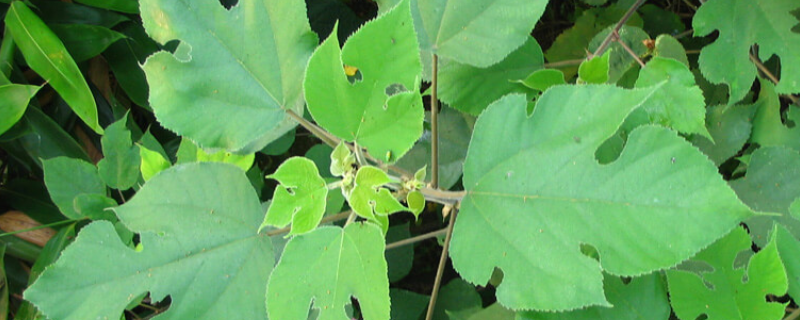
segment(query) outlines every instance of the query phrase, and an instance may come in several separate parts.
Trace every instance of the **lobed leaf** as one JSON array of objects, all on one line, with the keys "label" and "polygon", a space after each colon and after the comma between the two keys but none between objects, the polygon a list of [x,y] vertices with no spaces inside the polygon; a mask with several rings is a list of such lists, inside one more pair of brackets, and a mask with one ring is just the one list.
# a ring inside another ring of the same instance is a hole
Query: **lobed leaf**
[{"label": "lobed leaf", "polygon": [[131,137],[131,133],[126,126],[127,120],[127,113],[123,118],[108,126],[104,135],[101,140],[104,157],[97,163],[98,171],[100,175],[108,186],[121,190],[126,190],[134,186],[139,179],[140,173],[141,158],[138,148],[132,145]]},{"label": "lobed leaf", "polygon": [[[800,128],[796,124],[800,123],[800,107],[796,106],[790,106],[785,110],[787,124],[784,124],[782,118],[781,103],[778,95],[775,90],[775,86],[767,80],[760,81],[761,89],[759,93],[759,98],[755,105],[757,109],[753,121],[752,134],[750,138],[751,142],[757,143],[761,146],[785,146],[800,152]],[[793,122],[796,125],[788,125]]]},{"label": "lobed leaf", "polygon": [[292,157],[283,162],[273,174],[266,177],[277,180],[280,185],[275,189],[271,204],[261,225],[260,230],[267,226],[283,227],[290,223],[292,224],[289,235],[303,234],[314,230],[319,224],[326,210],[326,201],[328,190],[326,183],[320,176],[316,166],[311,160],[301,157]]}]

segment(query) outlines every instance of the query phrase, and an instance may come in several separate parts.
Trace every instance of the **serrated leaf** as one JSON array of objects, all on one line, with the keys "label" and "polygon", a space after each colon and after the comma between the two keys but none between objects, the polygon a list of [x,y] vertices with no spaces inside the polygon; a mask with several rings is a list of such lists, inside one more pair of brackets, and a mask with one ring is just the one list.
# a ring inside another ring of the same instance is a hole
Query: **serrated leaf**
[{"label": "serrated leaf", "polygon": [[749,54],[753,45],[758,45],[758,56],[763,62],[776,54],[781,60],[781,80],[776,88],[778,93],[800,93],[800,58],[797,54],[800,50],[800,34],[790,31],[799,22],[790,12],[800,8],[800,2],[793,0],[711,0],[703,4],[694,15],[692,22],[695,36],[706,36],[715,30],[719,30],[719,35],[714,42],[702,48],[698,60],[700,68],[706,78],[713,83],[726,83],[730,88],[730,104],[740,101],[750,89],[756,76],[756,67],[750,60]]},{"label": "serrated leaf", "polygon": [[655,57],[649,61],[639,74],[635,87],[642,88],[656,85],[666,80],[666,83],[647,100],[640,109],[648,114],[650,122],[672,128],[682,133],[689,134],[698,134],[712,140],[712,138],[705,126],[705,103],[702,91],[695,83],[694,76],[685,65],[676,60],[665,58]]},{"label": "serrated leaf", "polygon": [[24,114],[30,100],[36,93],[40,87],[26,85],[12,84],[0,86],[0,134],[5,132],[21,119]]},{"label": "serrated leaf", "polygon": [[[776,226],[775,241],[781,259],[786,270],[788,282],[788,294],[795,300],[800,299],[800,255],[796,254],[800,251],[800,242],[793,236],[789,232],[784,226]],[[800,201],[795,201],[795,203],[800,203]]]},{"label": "serrated leaf", "polygon": [[127,114],[123,118],[108,126],[104,135],[101,139],[102,148],[104,157],[97,164],[98,170],[100,175],[108,186],[115,189],[124,190],[131,188],[138,181],[140,174],[141,159],[138,148],[132,145],[131,133],[126,126],[127,118]]},{"label": "serrated leaf", "polygon": [[693,320],[704,314],[711,320],[760,320],[781,319],[784,314],[785,303],[767,301],[766,295],[783,296],[787,289],[787,278],[775,242],[771,241],[767,246],[751,257],[746,270],[742,268],[734,268],[734,261],[740,252],[750,249],[751,241],[745,230],[737,227],[729,234],[698,254],[691,260],[704,262],[715,268],[713,272],[703,273],[699,276],[691,272],[676,270],[667,270],[671,304],[676,315],[682,320]]},{"label": "serrated leaf", "polygon": [[601,56],[596,56],[590,59],[584,61],[579,65],[578,72],[578,80],[583,83],[594,84],[602,84],[608,82],[609,78],[609,67],[610,69],[609,61],[612,50],[607,51]]},{"label": "serrated leaf", "polygon": [[687,56],[686,51],[681,43],[675,38],[669,35],[663,34],[657,37],[655,41],[655,47],[653,51],[653,55],[657,57],[670,58],[678,61],[685,65],[685,66],[690,67]]},{"label": "serrated leaf", "polygon": [[122,243],[112,224],[105,221],[95,222],[82,229],[75,242],[66,249],[59,260],[45,271],[23,295],[51,319],[118,319],[127,304],[142,293],[149,292],[152,301],[162,301],[167,295],[171,297],[171,307],[156,318],[161,319],[266,319],[264,296],[266,283],[274,262],[270,238],[255,233],[263,214],[258,198],[243,172],[231,165],[214,163],[192,163],[173,167],[152,178],[134,197],[114,210],[127,228],[138,233],[143,250],[137,252]]},{"label": "serrated leaf", "polygon": [[786,111],[787,122],[791,122],[795,124],[794,126],[788,126],[783,123],[781,113],[781,102],[771,82],[763,80],[760,82],[761,88],[758,101],[755,103],[757,110],[753,122],[753,127],[750,141],[758,144],[762,146],[784,146],[800,151],[800,127],[796,126],[800,123],[800,107],[790,105]]},{"label": "serrated leaf", "polygon": [[49,85],[53,87],[76,114],[91,128],[98,134],[102,134],[103,130],[98,121],[97,109],[94,97],[74,60],[70,56],[62,43],[58,38],[30,8],[22,1],[16,1],[11,4],[4,20],[10,34],[30,67],[46,80]]},{"label": "serrated leaf", "polygon": [[141,0],[141,16],[146,30],[153,39],[163,44],[173,40],[181,40],[174,54],[162,51],[150,56],[143,66],[150,89],[150,103],[160,123],[166,127],[197,142],[202,148],[219,148],[246,154],[256,152],[294,127],[296,123],[285,112],[290,109],[299,114],[303,113],[302,78],[307,60],[318,41],[308,24],[303,0],[273,1],[243,0],[228,10],[215,0],[180,1],[164,0]]},{"label": "serrated leaf", "polygon": [[260,230],[267,226],[285,227],[288,223],[292,224],[289,235],[303,234],[314,230],[319,224],[325,212],[328,189],[325,182],[319,174],[317,167],[311,160],[301,157],[292,157],[283,162],[273,174],[266,177],[277,180],[280,185],[275,188],[271,204],[261,225]]},{"label": "serrated leaf", "polygon": [[168,168],[172,165],[171,162],[158,152],[149,149],[143,145],[139,145],[139,152],[141,160],[141,164],[140,165],[142,178],[147,181],[158,173]]},{"label": "serrated leaf", "polygon": [[[367,23],[349,38],[340,51],[337,36],[329,36],[319,47],[310,58],[304,85],[309,111],[320,126],[344,140],[353,141],[369,150],[370,154],[380,158],[389,153],[395,159],[406,153],[421,135],[424,113],[421,96],[417,90],[421,69],[418,53],[418,47],[407,1],[389,12]],[[357,67],[363,78],[351,84],[345,74],[344,65]],[[403,86],[406,91],[389,95],[386,90],[395,86]]]},{"label": "serrated leaf", "polygon": [[[625,73],[636,63],[634,59],[618,42],[614,42],[607,47],[611,50],[609,60],[609,64],[608,83],[615,83],[622,78]],[[627,45],[636,55],[640,57],[646,54],[649,51],[642,41],[650,39],[648,34],[642,28],[627,25],[623,25],[619,30],[619,39]],[[595,51],[612,30],[614,26],[610,26],[599,33],[593,38],[589,44],[588,49],[593,52]]]},{"label": "serrated leaf", "polygon": [[796,237],[800,237],[800,220],[790,215],[789,208],[793,201],[800,196],[800,153],[794,150],[783,147],[764,147],[758,149],[753,153],[747,166],[747,171],[744,177],[730,182],[730,185],[744,202],[756,211],[778,214],[777,216],[770,216],[764,215],[753,217],[745,221],[748,227],[754,242],[761,247],[765,246],[770,238],[769,234],[773,228],[773,224],[778,223],[783,225]]},{"label": "serrated leaf", "polygon": [[710,134],[713,138],[713,142],[704,137],[696,135],[691,137],[690,141],[708,156],[718,166],[738,153],[744,146],[750,137],[750,133],[752,128],[752,118],[756,109],[754,105],[736,105],[732,106],[720,105],[711,106],[706,109],[706,125]]},{"label": "serrated leaf", "polygon": [[321,227],[310,233],[292,238],[286,246],[283,254],[269,280],[266,299],[268,315],[270,319],[305,319],[309,313],[309,306],[319,311],[318,320],[348,320],[344,306],[351,304],[351,296],[358,300],[360,309],[365,320],[388,320],[390,315],[389,286],[386,263],[384,259],[384,239],[380,229],[371,224],[353,223],[342,229],[335,227]]},{"label": "serrated leaf", "polygon": [[546,0],[449,0],[427,1],[411,0],[411,6],[423,56],[434,54],[464,64],[481,68],[485,68],[497,63],[526,42],[532,29],[543,13],[547,4]]},{"label": "serrated leaf", "polygon": [[[622,153],[616,161],[601,166],[594,157],[596,149],[616,131],[631,111],[641,105],[658,87],[628,90],[609,85],[555,86],[543,94],[530,118],[526,114],[526,100],[520,95],[507,96],[489,107],[477,121],[466,162],[463,183],[467,192],[454,230],[450,253],[455,268],[465,280],[478,284],[486,284],[496,266],[504,272],[504,280],[497,290],[498,301],[510,309],[566,310],[595,305],[608,306],[602,287],[602,270],[615,275],[634,276],[675,265],[714,241],[752,213],[726,185],[711,162],[674,132],[661,127],[643,126],[632,132]],[[580,253],[581,245],[593,246],[600,255],[600,263]],[[675,230],[681,230],[681,237],[674,237]]]},{"label": "serrated leaf", "polygon": [[554,320],[558,319],[581,320],[636,320],[640,319],[663,320],[669,319],[670,309],[666,285],[659,273],[633,278],[626,284],[620,278],[604,274],[604,290],[607,294],[609,302],[615,306],[610,308],[597,306],[563,313],[528,312],[520,312],[517,320]]},{"label": "serrated leaf", "polygon": [[477,115],[491,103],[506,94],[513,93],[533,94],[532,90],[516,82],[525,78],[533,72],[542,68],[545,63],[541,49],[535,39],[528,37],[523,45],[512,52],[500,62],[485,68],[480,68],[452,61],[443,60],[440,64],[439,84],[438,93],[441,100],[456,109]]},{"label": "serrated leaf", "polygon": [[369,220],[375,220],[379,216],[385,216],[397,212],[407,210],[394,196],[389,189],[380,187],[391,182],[391,180],[385,172],[377,168],[369,166],[359,168],[355,178],[355,186],[347,201],[355,213]]},{"label": "serrated leaf", "polygon": [[82,194],[91,194],[106,195],[106,186],[97,171],[97,168],[92,164],[82,160],[64,157],[57,157],[52,159],[43,160],[44,180],[51,198],[56,205],[65,216],[72,219],[80,219],[86,217],[75,210],[74,203],[75,198]]}]

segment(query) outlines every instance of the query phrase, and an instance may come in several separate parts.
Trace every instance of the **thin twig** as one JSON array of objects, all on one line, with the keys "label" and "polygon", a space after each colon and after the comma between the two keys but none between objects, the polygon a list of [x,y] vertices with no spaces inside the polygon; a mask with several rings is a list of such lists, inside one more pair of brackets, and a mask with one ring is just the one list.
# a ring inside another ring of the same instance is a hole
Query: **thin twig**
[{"label": "thin twig", "polygon": [[422,193],[426,200],[439,203],[445,205],[453,205],[458,202],[466,195],[466,191],[448,191],[436,189],[428,188],[422,188],[418,190]]},{"label": "thin twig", "polygon": [[[763,74],[776,85],[778,84],[779,80],[753,53],[750,53],[750,59]],[[799,98],[789,94],[785,94],[781,95],[787,98],[793,102],[791,103],[797,104]]]},{"label": "thin twig", "polygon": [[450,243],[452,237],[453,227],[457,216],[458,210],[454,209],[450,218],[446,231],[446,235],[436,274],[426,316],[425,320],[431,320],[433,315],[434,310],[440,287],[445,264],[447,260]]},{"label": "thin twig", "polygon": [[121,200],[123,203],[123,204],[127,202],[125,197],[122,192],[122,190],[117,189],[118,195],[119,195]]},{"label": "thin twig", "polygon": [[782,320],[794,320],[800,317],[800,308],[798,308],[793,311]]},{"label": "thin twig", "polygon": [[432,74],[431,97],[431,174],[431,188],[438,189],[438,183],[439,167],[438,164],[439,153],[438,142],[438,114],[439,110],[438,97],[438,56],[434,54],[432,60]]},{"label": "thin twig", "polygon": [[[321,219],[320,224],[325,223],[341,220],[346,218],[350,215],[351,211],[348,210],[337,214],[325,217]],[[274,230],[267,232],[267,236],[273,236],[287,233],[291,230],[290,226],[283,228]]]},{"label": "thin twig", "polygon": [[644,0],[638,0],[634,4],[617,23],[612,31],[603,41],[593,54],[590,54],[589,59],[596,56],[602,56],[608,48],[614,36],[621,28],[632,16],[635,11],[646,1]]},{"label": "thin twig", "polygon": [[544,63],[544,68],[555,68],[569,66],[579,65],[584,61],[587,59],[573,59],[571,60],[567,60],[548,63]]},{"label": "thin twig", "polygon": [[644,68],[645,64],[633,50],[620,38],[618,34],[617,34],[615,38],[616,42],[642,67]]},{"label": "thin twig", "polygon": [[693,29],[689,29],[673,36],[676,39],[680,39],[687,36],[692,34],[694,31]]},{"label": "thin twig", "polygon": [[447,232],[448,228],[444,228],[435,231],[413,237],[387,244],[385,249],[387,250],[411,244],[432,238],[436,237]]},{"label": "thin twig", "polygon": [[356,214],[353,210],[348,217],[344,225],[345,227],[349,225],[350,224],[355,221],[356,217]]}]

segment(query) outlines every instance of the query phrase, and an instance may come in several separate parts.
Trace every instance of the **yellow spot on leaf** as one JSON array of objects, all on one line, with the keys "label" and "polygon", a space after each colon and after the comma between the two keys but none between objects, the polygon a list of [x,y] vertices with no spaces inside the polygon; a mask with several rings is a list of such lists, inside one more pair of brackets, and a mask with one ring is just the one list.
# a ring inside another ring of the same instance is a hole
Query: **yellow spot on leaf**
[{"label": "yellow spot on leaf", "polygon": [[358,70],[358,68],[352,66],[344,65],[344,70],[346,75],[349,76],[355,76],[355,75]]}]

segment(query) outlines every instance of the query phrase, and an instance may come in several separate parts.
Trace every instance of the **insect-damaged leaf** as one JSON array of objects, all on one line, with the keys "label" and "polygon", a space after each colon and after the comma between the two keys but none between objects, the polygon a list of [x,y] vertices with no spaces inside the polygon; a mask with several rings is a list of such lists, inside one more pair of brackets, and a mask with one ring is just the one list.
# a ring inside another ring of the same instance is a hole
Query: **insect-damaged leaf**
[{"label": "insect-damaged leaf", "polygon": [[[736,223],[752,214],[720,177],[715,166],[706,157],[671,130],[650,125],[640,127],[632,132],[623,151],[616,161],[601,166],[594,157],[597,148],[616,132],[627,115],[661,87],[627,90],[608,85],[553,86],[540,98],[532,116],[526,116],[526,100],[520,95],[507,96],[491,105],[477,121],[465,165],[464,184],[467,194],[463,200],[453,236],[451,254],[455,269],[468,281],[485,285],[496,266],[504,271],[504,279],[497,292],[498,301],[511,309],[568,310],[593,305],[609,305],[603,293],[602,270],[615,275],[633,276],[672,266],[690,256],[732,229]],[[580,253],[582,245],[593,246],[599,254],[599,262]],[[678,229],[682,237],[674,237]]]},{"label": "insect-damaged leaf", "polygon": [[[365,146],[372,155],[393,162],[407,152],[422,133],[422,125],[424,114],[421,97],[417,89],[421,71],[417,43],[407,1],[405,1],[391,11],[367,23],[349,38],[341,50],[335,32],[325,40],[310,58],[304,85],[308,108],[313,117],[321,126],[340,138]],[[351,83],[345,72],[345,66],[356,67],[362,78]],[[389,92],[395,88],[400,88],[402,92]]]},{"label": "insect-damaged leaf", "polygon": [[311,160],[301,157],[292,157],[281,164],[275,172],[266,177],[277,180],[280,184],[275,190],[270,207],[260,228],[270,225],[278,227],[283,227],[292,222],[290,235],[306,233],[317,227],[326,209],[326,200],[328,189],[325,182],[319,174],[317,167]]},{"label": "insect-damaged leaf", "polygon": [[143,66],[150,89],[150,103],[160,123],[182,135],[190,138],[204,148],[218,148],[245,153],[256,152],[297,125],[287,116],[285,109],[303,113],[302,78],[308,57],[317,43],[317,38],[308,25],[303,0],[267,1],[243,0],[227,11],[217,0],[176,1],[172,0],[141,0],[141,15],[146,30],[151,37],[161,43],[177,40],[181,42],[174,54],[162,51],[149,57]]},{"label": "insect-damaged leaf", "polygon": [[138,252],[122,243],[112,224],[105,221],[96,222],[85,227],[56,263],[47,269],[25,293],[25,298],[35,304],[49,318],[62,320],[117,319],[131,300],[148,291],[153,302],[171,295],[171,307],[155,319],[266,319],[264,296],[266,283],[275,261],[270,238],[256,232],[263,214],[257,195],[242,171],[232,165],[215,163],[191,163],[172,167],[151,178],[132,199],[114,210],[126,227],[139,234],[142,251]]}]

